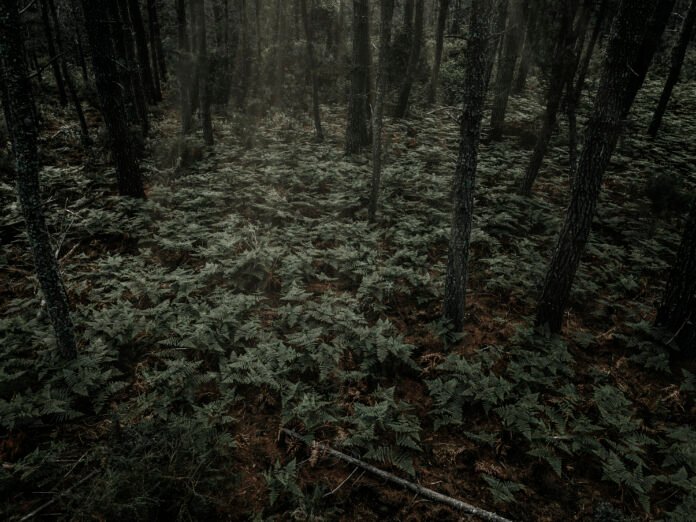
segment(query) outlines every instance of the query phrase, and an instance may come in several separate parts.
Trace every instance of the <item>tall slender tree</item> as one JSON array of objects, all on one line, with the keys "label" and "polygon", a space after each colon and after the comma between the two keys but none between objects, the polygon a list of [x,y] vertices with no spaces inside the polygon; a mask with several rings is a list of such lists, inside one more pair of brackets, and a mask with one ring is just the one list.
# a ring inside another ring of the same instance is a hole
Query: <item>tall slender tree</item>
[{"label": "tall slender tree", "polygon": [[403,82],[401,86],[397,103],[395,109],[395,116],[402,119],[407,113],[410,95],[419,64],[422,46],[424,23],[424,0],[416,0],[415,9],[415,18],[408,63]]},{"label": "tall slender tree", "polygon": [[436,39],[435,56],[428,89],[427,100],[430,105],[435,102],[443,51],[444,37],[450,3],[450,0],[440,0],[438,13],[436,35]]},{"label": "tall slender tree", "polygon": [[348,107],[348,114],[345,149],[347,154],[357,153],[370,142],[369,125],[369,112],[368,105],[370,56],[369,51],[369,12],[367,0],[353,0],[352,58],[350,78],[350,89]]},{"label": "tall slender tree", "polygon": [[530,0],[526,6],[526,28],[523,46],[520,55],[519,65],[515,76],[513,88],[513,93],[520,93],[524,91],[532,61],[533,51],[537,34],[537,24],[540,14],[540,9],[538,9],[536,4],[539,0]]},{"label": "tall slender tree", "polygon": [[371,191],[368,212],[368,218],[371,223],[375,221],[379,196],[381,177],[382,132],[384,109],[384,102],[387,85],[387,63],[389,52],[389,45],[391,38],[391,28],[394,9],[394,0],[380,0],[380,31],[377,80],[377,89],[375,107],[373,114],[372,157],[372,168]]},{"label": "tall slender tree", "polygon": [[4,112],[11,135],[15,158],[16,186],[37,276],[53,328],[59,353],[66,358],[73,358],[76,354],[76,343],[73,324],[71,319],[67,293],[63,284],[55,254],[52,247],[43,212],[44,205],[40,195],[39,176],[40,163],[38,149],[38,133],[31,87],[26,64],[24,60],[25,52],[17,0],[2,0],[0,4],[0,70],[3,86],[1,90]]},{"label": "tall slender tree", "polygon": [[670,71],[666,80],[662,93],[648,130],[650,136],[655,137],[658,132],[673,90],[679,80],[684,59],[688,46],[693,34],[694,25],[696,24],[696,0],[691,0],[680,30],[678,39],[672,51]]},{"label": "tall slender tree", "polygon": [[148,98],[151,103],[161,101],[161,93],[156,90],[152,69],[150,65],[150,60],[146,34],[140,6],[138,0],[128,0],[130,20],[133,28],[137,52],[139,69]]},{"label": "tall slender tree", "polygon": [[638,58],[647,23],[654,6],[653,0],[622,0],[613,25],[594,106],[585,130],[584,146],[579,160],[578,169],[569,204],[554,253],[546,275],[543,290],[538,303],[536,324],[547,327],[551,332],[560,332],[573,281],[589,236],[604,174],[621,133],[623,116],[627,110],[628,93],[635,74],[631,66]]},{"label": "tall slender tree", "polygon": [[453,190],[453,212],[447,264],[443,317],[450,322],[455,330],[461,331],[464,321],[469,250],[473,213],[475,182],[478,159],[478,152],[486,91],[487,78],[489,66],[492,27],[491,23],[497,2],[493,0],[472,0],[469,25],[468,46],[465,61],[465,75],[462,90],[464,99],[460,128],[459,153],[454,175]]},{"label": "tall slender tree", "polygon": [[49,10],[45,0],[41,4],[41,15],[50,63],[53,74],[58,91],[60,105],[64,107],[68,102],[64,80],[60,65],[61,56],[56,52],[56,47],[54,42],[53,33],[49,18]]},{"label": "tall slender tree", "polygon": [[312,107],[313,117],[317,141],[322,142],[324,138],[321,122],[321,118],[319,102],[318,83],[316,67],[316,62],[314,54],[314,40],[312,27],[309,18],[306,0],[300,0],[301,17],[304,28],[306,42],[307,64],[311,81],[312,93]]},{"label": "tall slender tree", "polygon": [[214,141],[211,112],[211,100],[209,88],[209,66],[207,48],[207,39],[205,9],[205,5],[204,0],[192,0],[195,2],[197,26],[197,56],[199,80],[200,109],[204,143],[209,146],[213,146]]},{"label": "tall slender tree", "polygon": [[132,135],[128,128],[126,111],[121,86],[121,76],[118,71],[112,43],[108,1],[112,0],[82,0],[86,29],[92,52],[92,60],[101,112],[108,132],[111,149],[116,163],[119,193],[125,196],[145,198],[142,176],[138,159],[137,149]]}]

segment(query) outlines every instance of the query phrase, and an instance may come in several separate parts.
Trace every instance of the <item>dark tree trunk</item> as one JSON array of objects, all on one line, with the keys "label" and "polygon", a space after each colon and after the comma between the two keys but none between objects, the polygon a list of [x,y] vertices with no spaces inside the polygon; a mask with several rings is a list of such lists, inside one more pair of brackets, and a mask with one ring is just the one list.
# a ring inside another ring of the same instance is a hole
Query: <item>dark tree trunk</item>
[{"label": "dark tree trunk", "polygon": [[[90,138],[88,128],[81,103],[78,97],[77,92],[73,78],[67,64],[63,42],[61,29],[54,0],[48,0],[48,6],[50,9],[52,22],[55,28],[56,44],[62,72],[69,95],[77,116],[80,128],[81,141],[83,146],[90,146],[92,142]],[[46,0],[42,0],[42,9],[46,10]]]},{"label": "dark tree trunk", "polygon": [[490,138],[496,140],[503,136],[503,127],[516,64],[524,32],[524,9],[523,0],[512,0],[507,24],[504,47],[500,63],[498,68],[494,90],[494,98],[491,119],[491,129]]},{"label": "dark tree trunk", "polygon": [[658,104],[648,130],[648,134],[653,137],[657,135],[669,101],[673,90],[679,80],[682,67],[688,46],[691,39],[696,19],[696,0],[691,0],[688,10],[682,24],[678,40],[672,51],[670,70]]},{"label": "dark tree trunk", "polygon": [[134,87],[129,72],[131,64],[129,64],[125,34],[129,29],[130,24],[125,21],[122,17],[117,3],[113,2],[109,2],[109,13],[111,24],[111,36],[116,59],[116,67],[121,78],[120,85],[128,119],[129,126],[139,123],[137,108],[134,101],[135,97]]},{"label": "dark tree trunk", "polygon": [[369,80],[369,13],[367,0],[353,0],[353,34],[350,91],[348,107],[348,117],[346,137],[346,154],[352,154],[358,152],[370,142],[368,123],[369,119],[368,106]]},{"label": "dark tree trunk", "polygon": [[543,291],[539,300],[536,321],[537,325],[546,327],[552,332],[560,332],[573,281],[589,236],[603,177],[621,132],[623,116],[627,109],[628,94],[635,74],[630,64],[635,63],[639,53],[647,21],[654,5],[652,0],[622,0],[614,22],[594,107],[585,131],[584,146],[580,157],[576,179],[560,235],[545,279]]},{"label": "dark tree trunk", "polygon": [[415,0],[404,0],[403,21],[403,32],[410,38],[413,33],[414,29],[414,4]]},{"label": "dark tree trunk", "polygon": [[151,68],[156,93],[160,93],[159,95],[161,100],[161,83],[160,70],[158,64],[159,61],[158,56],[158,52],[154,24],[156,21],[156,14],[152,12],[155,7],[154,0],[148,0],[146,5],[148,12],[148,33],[150,46],[149,47],[151,63]]},{"label": "dark tree trunk", "polygon": [[384,109],[384,101],[387,84],[387,62],[391,37],[391,27],[394,9],[394,0],[381,0],[380,15],[380,34],[378,58],[377,83],[377,89],[375,105],[373,116],[372,143],[372,168],[371,191],[368,212],[368,219],[372,224],[375,220],[380,188],[381,172],[382,132]]},{"label": "dark tree trunk", "polygon": [[460,127],[460,138],[458,158],[454,176],[453,193],[453,213],[446,274],[443,313],[444,318],[450,322],[456,331],[461,331],[464,323],[469,250],[473,213],[476,167],[486,92],[486,83],[489,66],[488,61],[492,54],[489,48],[491,43],[491,22],[494,12],[494,2],[490,0],[472,0],[467,51],[465,61],[465,76],[463,88],[463,108]]},{"label": "dark tree trunk", "polygon": [[6,0],[0,3],[0,70],[3,80],[3,104],[15,156],[16,186],[38,279],[54,331],[58,350],[63,357],[74,358],[76,354],[76,343],[67,294],[61,278],[57,261],[53,250],[43,214],[43,202],[40,195],[39,174],[38,132],[33,100],[25,62],[24,44],[22,40],[20,20],[16,0]]},{"label": "dark tree trunk", "polygon": [[664,32],[673,10],[676,0],[654,0],[653,5],[652,12],[643,38],[640,44],[640,52],[636,58],[631,63],[631,67],[634,72],[626,95],[625,112],[622,117],[627,117],[634,100],[643,84],[646,77],[653,58],[659,46]]},{"label": "dark tree trunk", "polygon": [[580,62],[577,78],[575,82],[574,92],[576,97],[575,102],[576,106],[579,103],[582,92],[591,60],[608,13],[608,0],[602,0],[597,14],[595,23],[590,40],[583,56]]},{"label": "dark tree trunk", "polygon": [[207,49],[206,20],[205,17],[205,5],[204,0],[194,0],[197,11],[197,56],[199,75],[199,91],[201,120],[203,131],[203,137],[206,145],[213,146],[214,142],[211,113],[211,104],[209,88],[209,67]]},{"label": "dark tree trunk", "polygon": [[508,13],[509,0],[498,0],[496,11],[494,17],[495,22],[494,23],[491,39],[491,45],[489,51],[491,55],[488,61],[488,69],[486,75],[486,91],[488,91],[490,80],[492,76],[493,70],[497,62],[497,56],[503,40]]},{"label": "dark tree trunk", "polygon": [[526,29],[525,34],[523,48],[521,52],[520,61],[514,82],[513,93],[520,93],[524,91],[526,84],[532,60],[534,44],[537,32],[537,25],[539,18],[539,13],[536,7],[534,0],[530,0],[530,4],[528,8]]},{"label": "dark tree trunk", "polygon": [[317,141],[322,142],[324,137],[321,125],[321,118],[319,102],[318,84],[314,53],[314,40],[307,10],[306,0],[300,0],[300,6],[302,21],[304,28],[306,40],[307,64],[311,78],[312,92],[312,103],[313,117],[315,128]]},{"label": "dark tree trunk", "polygon": [[190,133],[192,127],[191,88],[191,59],[190,44],[187,25],[186,12],[186,0],[176,0],[176,12],[179,59],[178,66],[178,75],[180,94],[182,133],[185,135]]},{"label": "dark tree trunk", "polygon": [[41,14],[50,62],[59,95],[59,101],[61,106],[66,106],[68,102],[63,75],[61,71],[60,62],[61,57],[56,51],[52,30],[49,18],[49,9],[45,0],[41,4]]},{"label": "dark tree trunk", "polygon": [[281,0],[277,0],[276,5],[275,36],[274,34],[274,64],[275,62],[273,81],[273,104],[278,105],[281,103],[285,71],[285,45],[284,41],[285,25],[284,2]]},{"label": "dark tree trunk", "polygon": [[[521,193],[525,195],[531,194],[532,188],[545,157],[557,120],[558,113],[563,96],[564,87],[567,83],[568,77],[573,75],[577,64],[573,50],[576,38],[573,29],[573,21],[577,6],[577,0],[566,0],[562,17],[558,41],[554,55],[547,95],[547,103],[541,128],[521,186]],[[581,26],[579,30],[586,30]]]},{"label": "dark tree trunk", "polygon": [[239,0],[239,19],[238,19],[240,39],[240,45],[235,66],[238,72],[235,76],[239,78],[236,89],[235,96],[235,101],[237,108],[243,111],[246,105],[246,102],[250,87],[253,62],[253,58],[250,41],[250,35],[249,18],[247,13],[246,0]]},{"label": "dark tree trunk", "polygon": [[449,8],[450,0],[440,0],[437,23],[435,55],[428,91],[427,100],[429,104],[433,104],[435,102],[443,49],[444,36]]},{"label": "dark tree trunk", "polygon": [[138,62],[140,73],[148,99],[151,103],[155,103],[161,100],[161,93],[156,90],[150,62],[146,34],[138,0],[128,0],[130,20],[133,28],[138,58]]},{"label": "dark tree trunk", "polygon": [[415,17],[414,28],[407,68],[403,82],[399,93],[399,97],[395,109],[395,117],[400,118],[405,117],[408,110],[409,99],[413,84],[419,65],[422,46],[424,22],[424,0],[416,0],[415,9]]},{"label": "dark tree trunk", "polygon": [[78,51],[78,59],[82,74],[83,82],[85,86],[89,86],[90,81],[87,66],[85,55],[82,43],[82,36],[79,30],[76,27],[75,35],[74,39],[76,47]]},{"label": "dark tree trunk", "polygon": [[86,28],[92,52],[92,59],[101,111],[108,133],[112,151],[116,164],[119,191],[120,195],[141,198],[145,197],[141,172],[133,137],[128,128],[125,107],[120,84],[121,79],[117,66],[111,40],[108,0],[82,0]]},{"label": "dark tree trunk", "polygon": [[689,214],[686,221],[681,243],[667,283],[664,295],[656,317],[656,325],[665,328],[670,331],[679,346],[689,349],[691,355],[696,353],[696,234],[696,199],[691,205]]},{"label": "dark tree trunk", "polygon": [[122,29],[121,33],[123,42],[127,77],[126,80],[130,86],[133,97],[132,101],[134,106],[137,119],[141,127],[143,136],[147,136],[149,132],[149,120],[147,102],[145,90],[135,56],[135,50],[132,27],[130,21],[127,0],[118,0],[118,6],[114,6],[122,21]]},{"label": "dark tree trunk", "polygon": [[161,35],[159,17],[157,4],[157,0],[148,0],[148,16],[149,26],[151,34],[150,38],[152,47],[156,52],[156,63],[152,65],[157,67],[162,81],[167,82],[167,71],[166,62]]}]

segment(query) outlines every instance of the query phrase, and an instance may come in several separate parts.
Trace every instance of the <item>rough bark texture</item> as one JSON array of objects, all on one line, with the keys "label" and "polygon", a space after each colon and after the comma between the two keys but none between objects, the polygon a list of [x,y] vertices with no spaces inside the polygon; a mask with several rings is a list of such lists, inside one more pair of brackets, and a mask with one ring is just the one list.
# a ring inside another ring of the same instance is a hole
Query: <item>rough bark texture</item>
[{"label": "rough bark texture", "polygon": [[552,332],[560,332],[573,281],[589,236],[603,177],[621,132],[623,115],[626,111],[627,94],[634,76],[631,65],[637,59],[646,24],[654,4],[651,0],[622,0],[614,24],[593,109],[585,131],[584,145],[579,162],[577,177],[561,231],[545,280],[543,291],[539,300],[536,321],[537,325],[546,327]]},{"label": "rough bark texture", "polygon": [[368,123],[369,119],[368,106],[369,78],[369,13],[367,0],[353,0],[353,26],[352,59],[348,108],[348,117],[345,149],[347,154],[352,154],[358,152],[370,142]]},{"label": "rough bark texture", "polygon": [[670,70],[663,90],[659,101],[648,130],[650,136],[655,137],[658,132],[673,90],[679,80],[684,59],[690,41],[693,33],[694,26],[696,22],[696,0],[692,0],[682,24],[678,40],[675,45],[672,51]]},{"label": "rough bark texture", "polygon": [[207,49],[207,42],[205,12],[205,5],[204,0],[194,0],[197,11],[197,54],[199,81],[200,110],[204,141],[207,146],[213,146],[214,142],[211,113],[211,103],[209,89],[209,69]]},{"label": "rough bark texture", "polygon": [[368,218],[371,223],[375,221],[381,181],[381,162],[382,142],[381,138],[384,109],[384,99],[387,86],[387,73],[386,69],[391,35],[391,27],[394,9],[394,0],[381,0],[380,17],[380,34],[378,60],[377,83],[377,90],[375,108],[373,115],[372,154],[372,168],[371,191],[368,212]]},{"label": "rough bark texture", "polygon": [[450,1],[448,0],[440,0],[437,23],[436,41],[435,56],[427,96],[428,103],[431,104],[435,102],[443,49],[444,37],[445,30]]},{"label": "rough bark texture", "polygon": [[416,0],[414,29],[407,68],[404,80],[400,89],[399,96],[395,110],[395,117],[402,118],[406,115],[408,108],[408,104],[413,83],[419,64],[422,46],[424,21],[424,0]]},{"label": "rough bark texture", "polygon": [[121,78],[118,72],[111,42],[108,0],[82,0],[86,28],[92,52],[92,59],[101,111],[108,132],[112,153],[116,163],[119,191],[120,195],[144,198],[143,182],[133,137],[128,128],[124,102],[120,85]]},{"label": "rough bark texture", "polygon": [[666,328],[674,335],[674,339],[679,345],[689,349],[692,355],[696,353],[696,231],[696,200],[691,205],[689,214],[685,224],[682,240],[676,259],[667,282],[665,292],[656,319],[656,325]]},{"label": "rough bark texture", "polygon": [[490,138],[495,139],[501,139],[503,132],[503,127],[516,64],[524,33],[524,9],[523,0],[512,0],[509,13],[503,51],[496,77],[494,89],[494,98],[491,119],[491,129]]},{"label": "rough bark texture", "polygon": [[495,9],[495,2],[491,0],[473,0],[470,15],[468,46],[465,62],[465,76],[463,88],[463,109],[461,118],[459,152],[453,181],[453,213],[449,245],[443,314],[444,318],[450,322],[455,330],[461,331],[464,321],[469,248],[473,213],[475,178],[477,167],[477,160],[486,91],[486,79],[490,57],[491,19]]},{"label": "rough bark texture", "polygon": [[59,352],[66,358],[73,358],[76,354],[76,344],[73,325],[71,320],[67,294],[62,282],[57,261],[52,248],[43,213],[43,203],[40,196],[39,173],[38,135],[31,94],[31,88],[24,59],[24,46],[21,36],[21,29],[16,0],[5,0],[0,3],[0,71],[4,86],[2,90],[4,111],[12,138],[16,170],[16,186],[34,261],[35,269],[54,331]]},{"label": "rough bark texture", "polygon": [[311,80],[312,92],[312,105],[313,117],[317,141],[322,142],[324,138],[321,122],[321,116],[320,112],[317,76],[314,53],[314,40],[308,14],[306,0],[300,0],[301,15],[304,28],[306,41],[307,63]]}]

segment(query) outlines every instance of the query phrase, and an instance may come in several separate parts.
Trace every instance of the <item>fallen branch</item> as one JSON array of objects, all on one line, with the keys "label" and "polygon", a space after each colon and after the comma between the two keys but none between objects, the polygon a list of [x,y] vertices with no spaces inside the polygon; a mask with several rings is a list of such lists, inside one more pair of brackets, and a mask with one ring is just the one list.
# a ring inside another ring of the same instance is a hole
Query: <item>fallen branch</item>
[{"label": "fallen branch", "polygon": [[[494,513],[490,512],[416,484],[400,478],[395,475],[384,471],[369,464],[333,449],[327,445],[315,441],[313,445],[322,451],[351,464],[359,467],[387,481],[391,482],[431,500],[445,504],[457,510],[473,515],[490,522],[510,522],[512,521]],[[281,431],[291,437],[304,442],[304,440],[300,434],[294,431],[284,428]]]},{"label": "fallen branch", "polygon": [[98,473],[98,470],[94,470],[86,476],[81,479],[76,483],[64,491],[60,493],[40,506],[30,513],[24,516],[20,520],[20,522],[23,522],[30,519],[34,517],[43,510],[48,507],[75,488],[79,486],[90,479]]}]

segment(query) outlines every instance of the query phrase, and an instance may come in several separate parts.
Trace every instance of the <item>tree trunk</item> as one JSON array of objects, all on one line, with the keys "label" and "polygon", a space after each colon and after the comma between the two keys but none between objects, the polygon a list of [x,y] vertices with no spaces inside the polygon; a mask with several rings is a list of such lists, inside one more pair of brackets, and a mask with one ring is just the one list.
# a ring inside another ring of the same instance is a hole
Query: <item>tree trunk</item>
[{"label": "tree trunk", "polygon": [[437,23],[435,56],[428,90],[427,101],[430,105],[435,102],[440,69],[442,57],[445,30],[450,1],[451,0],[440,0],[439,5],[439,9]]},{"label": "tree trunk", "polygon": [[648,134],[653,137],[657,135],[669,101],[673,90],[679,80],[680,74],[684,59],[693,31],[694,26],[696,22],[696,0],[691,0],[689,7],[680,30],[679,38],[672,51],[671,62],[671,67],[662,93],[648,130]]},{"label": "tree trunk", "polygon": [[92,52],[92,59],[101,111],[109,136],[112,153],[116,163],[119,191],[120,195],[141,198],[145,197],[141,172],[132,135],[129,131],[122,92],[120,85],[121,78],[118,71],[111,41],[108,0],[82,0],[86,28]]},{"label": "tree trunk", "polygon": [[89,147],[92,143],[81,103],[78,97],[77,92],[72,75],[68,67],[62,37],[61,29],[54,0],[48,0],[48,6],[46,6],[46,0],[42,0],[42,11],[48,7],[50,8],[51,16],[55,30],[56,44],[62,72],[69,95],[77,116],[80,128],[81,143],[85,147]]},{"label": "tree trunk", "polygon": [[205,16],[205,5],[204,0],[194,0],[197,11],[197,53],[199,76],[199,84],[200,108],[204,142],[207,146],[212,146],[214,142],[211,113],[211,103],[209,89],[209,68],[207,50],[206,21]]},{"label": "tree trunk", "polygon": [[151,32],[151,40],[153,48],[156,50],[156,56],[157,60],[156,65],[159,71],[159,74],[163,82],[167,82],[167,71],[166,62],[161,35],[159,17],[157,4],[157,0],[148,0],[148,11],[149,25]]},{"label": "tree trunk", "polygon": [[59,95],[59,101],[61,106],[65,107],[68,102],[63,75],[61,71],[60,62],[61,57],[57,54],[55,47],[52,30],[49,18],[49,11],[45,0],[41,4],[41,14],[50,62]]},{"label": "tree trunk", "polygon": [[456,331],[461,331],[464,324],[469,248],[472,224],[475,182],[478,152],[486,91],[486,83],[489,66],[488,62],[492,54],[490,49],[492,28],[491,23],[495,9],[493,0],[472,0],[467,51],[465,61],[465,76],[463,88],[463,109],[461,118],[459,152],[454,176],[453,193],[453,213],[446,274],[443,316]]},{"label": "tree trunk", "polygon": [[401,87],[398,100],[395,109],[395,117],[402,118],[406,116],[410,94],[417,71],[420,60],[420,56],[422,47],[424,20],[424,0],[416,0],[414,29],[407,68],[405,75],[404,81]]},{"label": "tree trunk", "polygon": [[176,0],[177,39],[179,55],[178,70],[178,75],[180,94],[181,116],[182,134],[186,135],[191,132],[192,124],[192,119],[191,96],[190,92],[191,88],[191,57],[186,15],[186,0]]},{"label": "tree trunk", "polygon": [[572,24],[577,8],[577,0],[565,0],[566,2],[556,48],[554,55],[547,95],[547,103],[544,115],[543,123],[521,186],[521,194],[530,195],[535,181],[544,159],[557,121],[558,112],[562,101],[564,88],[570,75],[574,75],[575,67],[578,61],[574,59],[573,47],[576,39]]},{"label": "tree trunk", "polygon": [[138,62],[140,73],[148,99],[152,104],[161,101],[161,93],[156,90],[150,62],[146,34],[138,0],[128,0],[130,20],[133,28],[138,58]]},{"label": "tree trunk", "polygon": [[156,93],[160,93],[159,95],[161,100],[161,84],[160,69],[158,65],[159,61],[155,30],[154,24],[156,23],[156,11],[153,13],[155,9],[155,4],[154,0],[147,0],[148,20],[148,34],[150,45],[149,47],[151,63],[151,68]]},{"label": "tree trunk", "polygon": [[129,62],[125,35],[130,29],[130,24],[122,17],[117,3],[113,2],[108,2],[109,10],[111,34],[112,43],[114,48],[116,61],[115,65],[121,80],[119,84],[121,88],[129,126],[135,125],[139,123],[139,118],[137,108],[135,104],[135,95],[134,86],[129,73],[131,66]]},{"label": "tree trunk", "polygon": [[394,9],[394,0],[381,0],[380,15],[380,33],[377,78],[377,90],[375,108],[373,115],[372,150],[372,168],[371,191],[368,212],[368,219],[370,223],[374,223],[377,209],[380,187],[382,142],[381,138],[384,112],[384,101],[387,84],[387,73],[386,68],[391,37],[391,27]]},{"label": "tree trunk", "polygon": [[608,14],[608,0],[602,0],[597,14],[595,23],[590,40],[580,63],[576,81],[574,91],[576,97],[575,104],[579,103],[581,97],[590,63],[606,19]]},{"label": "tree trunk", "polygon": [[585,131],[584,146],[580,157],[576,181],[573,188],[571,199],[554,253],[545,280],[537,311],[536,323],[555,333],[560,331],[572,284],[589,236],[603,177],[621,132],[623,116],[627,109],[628,94],[635,74],[630,64],[635,63],[639,53],[648,18],[653,8],[653,0],[622,0],[612,28],[612,32],[605,59],[598,92],[595,98],[595,103]]},{"label": "tree trunk", "polygon": [[507,107],[519,51],[524,33],[524,9],[523,0],[512,0],[507,24],[504,49],[496,77],[493,106],[491,118],[491,129],[490,138],[496,140],[503,136],[503,129]]},{"label": "tree trunk", "polygon": [[306,40],[307,64],[311,78],[312,92],[312,103],[313,117],[315,128],[317,141],[322,142],[324,137],[321,125],[321,120],[319,100],[317,74],[316,69],[314,53],[314,40],[307,10],[306,0],[300,0],[300,6],[302,21],[304,28]]},{"label": "tree trunk", "polygon": [[40,195],[39,172],[38,133],[26,64],[24,60],[24,45],[21,35],[20,19],[16,0],[6,0],[0,3],[0,70],[3,80],[3,104],[15,156],[16,186],[38,279],[46,304],[55,335],[58,351],[64,358],[74,358],[76,354],[76,342],[67,294],[61,278],[57,261],[50,240],[43,213],[43,202]]},{"label": "tree trunk", "polygon": [[369,13],[367,0],[353,0],[353,31],[351,76],[348,109],[348,117],[346,137],[346,154],[357,153],[370,142],[368,123],[369,118],[368,107],[369,79]]},{"label": "tree trunk", "polygon": [[528,12],[526,17],[527,21],[523,47],[521,53],[519,67],[514,81],[513,92],[518,94],[524,91],[526,84],[532,60],[534,43],[537,32],[537,25],[539,18],[539,13],[536,4],[534,0],[530,0],[530,4],[528,7]]},{"label": "tree trunk", "polygon": [[682,240],[668,280],[662,301],[657,314],[656,325],[665,328],[670,331],[678,345],[689,349],[691,354],[696,353],[696,277],[693,276],[696,272],[696,199],[691,205],[685,225]]},{"label": "tree trunk", "polygon": [[496,11],[494,17],[495,21],[491,38],[491,44],[489,50],[491,54],[488,61],[488,69],[486,73],[486,92],[488,89],[493,70],[497,62],[497,57],[499,49],[505,33],[505,29],[508,13],[509,0],[498,0]]},{"label": "tree trunk", "polygon": [[627,117],[634,100],[638,92],[642,86],[646,77],[653,58],[659,46],[663,34],[672,13],[674,5],[676,0],[656,0],[657,5],[651,9],[651,16],[648,17],[649,21],[645,32],[644,37],[640,43],[640,52],[636,58],[631,63],[631,67],[634,72],[626,95],[625,112],[622,117]]}]

